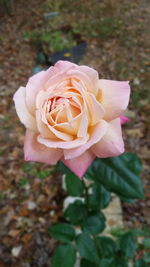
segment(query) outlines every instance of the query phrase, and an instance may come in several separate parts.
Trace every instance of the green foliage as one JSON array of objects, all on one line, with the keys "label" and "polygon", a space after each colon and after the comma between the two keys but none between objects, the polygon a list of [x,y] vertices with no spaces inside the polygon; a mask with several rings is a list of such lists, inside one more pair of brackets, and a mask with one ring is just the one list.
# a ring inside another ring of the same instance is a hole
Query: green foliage
[{"label": "green foliage", "polygon": [[120,237],[123,233],[123,230],[121,228],[117,227],[114,228],[113,227],[110,231],[110,234],[116,238]]},{"label": "green foliage", "polygon": [[77,237],[77,247],[81,257],[93,263],[98,263],[99,261],[98,253],[97,252],[95,243],[93,239],[86,233],[83,233],[78,236]]},{"label": "green foliage", "polygon": [[55,170],[55,168],[51,167],[52,168],[47,168],[43,170],[37,172],[36,176],[41,179],[43,179],[52,174]]},{"label": "green foliage", "polygon": [[56,31],[52,32],[46,32],[42,33],[41,37],[41,43],[46,43],[50,45],[50,49],[54,52],[62,51],[63,50],[67,48],[71,47],[75,45],[75,43],[71,34],[64,34],[60,31]]},{"label": "green foliage", "polygon": [[145,249],[150,249],[150,237],[149,239],[148,237],[144,239],[143,244],[143,245]]},{"label": "green foliage", "polygon": [[130,231],[126,233],[121,236],[119,240],[119,246],[122,253],[124,257],[129,258],[133,258],[135,254],[137,248],[137,244],[134,236],[132,232],[130,232]]},{"label": "green foliage", "polygon": [[108,266],[109,267],[128,267],[128,262],[124,257],[117,255],[119,256],[115,256],[112,260]]},{"label": "green foliage", "polygon": [[75,237],[75,231],[73,227],[69,224],[65,223],[61,224],[57,224],[48,229],[48,232],[51,236],[60,241],[65,242],[73,241],[73,240]]},{"label": "green foliage", "polygon": [[120,33],[120,29],[122,28],[122,21],[117,19],[118,18],[112,17],[104,17],[100,19],[98,19],[93,21],[92,26],[93,32],[97,35],[102,38],[111,37],[115,36]]},{"label": "green foliage", "polygon": [[73,34],[79,34],[80,32],[80,30],[77,24],[75,23],[73,23],[72,26],[71,30]]},{"label": "green foliage", "polygon": [[66,185],[67,189],[67,192],[72,196],[78,196],[82,195],[84,190],[84,186],[82,182],[80,182],[82,181],[78,179],[76,175],[72,174],[67,174],[65,178]]},{"label": "green foliage", "polygon": [[[67,165],[64,165],[60,160],[57,164],[56,169],[57,167],[57,170],[63,174],[67,174],[74,175],[70,169],[65,166]],[[79,178],[77,177],[76,177],[77,179]]]},{"label": "green foliage", "polygon": [[28,179],[24,178],[23,178],[19,180],[19,184],[18,182],[20,188],[24,188],[29,182]]},{"label": "green foliage", "polygon": [[127,152],[129,153],[126,153],[122,155],[121,156],[122,160],[126,163],[126,166],[136,174],[138,175],[141,172],[142,168],[142,164],[140,159],[136,154],[132,152]]},{"label": "green foliage", "polygon": [[36,177],[40,179],[43,179],[50,175],[55,171],[55,167],[47,167],[40,170],[39,171],[38,164],[33,162],[29,162],[24,164],[23,163],[22,169],[27,177],[31,177],[32,176]]},{"label": "green foliage", "polygon": [[133,164],[132,167],[127,159],[129,157],[130,159],[130,153],[125,154],[127,155],[122,155],[118,157],[103,159],[96,159],[92,165],[89,169],[86,175],[93,179],[95,181],[100,183],[108,190],[117,193],[117,194],[126,198],[132,198],[130,199],[138,198],[142,198],[144,197],[142,184],[140,179],[138,175],[136,174],[137,172],[137,165],[140,170],[140,168],[138,165],[139,160],[136,155],[133,160],[136,161],[135,168]]},{"label": "green foliage", "polygon": [[88,202],[89,207],[93,210],[98,211],[101,209],[106,208],[111,200],[111,195],[109,191],[105,189],[102,185],[96,182],[92,185],[92,192],[90,195],[89,193]]},{"label": "green foliage", "polygon": [[[111,192],[115,192],[125,201],[132,202],[135,198],[139,198],[143,197],[143,190],[139,175],[142,167],[141,162],[137,156],[133,153],[127,153],[118,157],[105,159],[96,159],[85,175],[88,181],[83,180],[83,182],[61,163],[60,162],[57,169],[61,170],[64,173],[66,173],[66,186],[68,193],[72,196],[80,196],[82,200],[77,200],[69,205],[64,212],[64,216],[68,221],[68,223],[60,224],[54,226],[49,229],[49,233],[58,240],[69,244],[66,246],[58,246],[52,262],[56,264],[51,266],[67,266],[68,262],[64,262],[65,254],[69,249],[76,254],[73,248],[72,243],[76,245],[77,252],[79,252],[81,258],[80,267],[128,267],[131,258],[134,264],[134,267],[147,267],[150,261],[150,254],[147,250],[142,259],[137,259],[137,249],[142,248],[149,250],[150,246],[149,231],[148,229],[141,230],[135,229],[126,232],[119,228],[110,230],[113,238],[99,234],[105,229],[105,218],[101,210],[102,209],[106,208],[111,200]],[[143,244],[137,245],[137,236],[144,236]],[[75,262],[74,258],[70,265],[70,266],[74,266]],[[82,233],[76,234],[75,227]],[[62,264],[60,260],[62,258],[63,265]]]},{"label": "green foliage", "polygon": [[149,253],[145,253],[144,256],[144,260],[146,263],[150,263],[150,251]]},{"label": "green foliage", "polygon": [[76,259],[76,252],[75,247],[71,244],[65,244],[58,246],[56,249],[52,258],[52,267],[74,267]]},{"label": "green foliage", "polygon": [[[81,259],[80,267],[91,267],[91,262],[85,259]],[[92,262],[92,267],[97,267],[97,265],[93,263]]]},{"label": "green foliage", "polygon": [[88,217],[84,223],[83,225],[83,229],[84,231],[89,233],[90,234],[95,235],[102,232],[104,230],[105,226],[105,218],[103,214],[99,212],[100,213],[98,213],[94,215],[88,216]]},{"label": "green foliage", "polygon": [[143,260],[145,259],[139,259],[135,262],[134,267],[149,267],[149,265]]},{"label": "green foliage", "polygon": [[35,169],[36,164],[33,162],[27,162],[29,163],[24,163],[22,167],[23,171],[28,174],[32,172],[33,170],[34,169]]},{"label": "green foliage", "polygon": [[83,201],[77,200],[76,201],[68,206],[64,213],[64,216],[68,219],[69,219],[72,224],[78,225],[83,224],[83,222],[87,219],[88,211],[86,205],[81,202]]},{"label": "green foliage", "polygon": [[116,244],[114,240],[112,238],[104,236],[101,236],[97,237],[95,241],[96,241],[96,244],[98,252],[100,256],[100,258],[111,257],[114,255],[115,255],[116,249]]},{"label": "green foliage", "polygon": [[[46,54],[50,52],[56,52],[61,51],[65,49],[73,46],[77,44],[76,43],[73,37],[72,32],[66,33],[64,33],[60,30],[51,31],[45,30],[44,32],[40,32],[42,33],[36,31],[32,32],[24,32],[23,36],[24,40],[25,40],[41,48],[41,46]],[[39,62],[39,58],[38,61],[39,63],[43,63],[44,59],[42,54],[42,58],[40,57],[40,62]],[[42,62],[41,61],[42,59]]]}]

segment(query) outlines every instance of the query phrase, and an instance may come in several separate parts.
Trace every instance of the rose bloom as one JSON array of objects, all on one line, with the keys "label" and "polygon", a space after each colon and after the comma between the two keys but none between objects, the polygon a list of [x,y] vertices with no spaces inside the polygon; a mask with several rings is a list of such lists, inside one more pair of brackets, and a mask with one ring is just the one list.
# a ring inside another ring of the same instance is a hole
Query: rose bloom
[{"label": "rose bloom", "polygon": [[15,105],[18,116],[27,129],[24,144],[24,148],[25,160],[41,162],[52,165],[56,164],[60,160],[74,172],[77,176],[81,178],[94,159],[95,157],[104,158],[118,156],[124,152],[124,143],[122,138],[121,125],[121,121],[124,122],[124,118],[123,113],[128,104],[130,92],[130,87],[127,81],[115,81],[103,79],[99,79],[98,72],[90,67],[77,65],[67,61],[58,61],[55,65],[51,67],[46,71],[42,71],[32,76],[25,87],[20,87],[16,92],[14,96]]}]

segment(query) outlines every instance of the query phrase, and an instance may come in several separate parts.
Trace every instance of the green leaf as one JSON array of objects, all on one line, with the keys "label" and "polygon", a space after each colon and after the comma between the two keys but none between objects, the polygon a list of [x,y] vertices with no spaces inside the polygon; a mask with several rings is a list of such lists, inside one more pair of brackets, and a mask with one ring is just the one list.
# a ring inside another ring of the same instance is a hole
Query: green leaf
[{"label": "green leaf", "polygon": [[109,257],[110,258],[104,258],[100,260],[100,262],[99,267],[110,267],[110,265],[113,260],[113,259]]},{"label": "green leaf", "polygon": [[73,172],[72,173],[70,169],[65,166],[67,165],[65,165],[60,161],[58,161],[56,168],[58,171],[64,174],[71,174],[72,176]]},{"label": "green leaf", "polygon": [[127,152],[129,153],[123,153],[125,154],[121,155],[122,161],[123,159],[126,163],[129,169],[135,173],[135,174],[139,174],[141,172],[142,168],[142,164],[140,158],[137,156],[138,155],[132,152]]},{"label": "green leaf", "polygon": [[110,257],[114,255],[116,250],[116,244],[115,242],[112,238],[104,236],[99,236],[101,237],[97,237],[96,240],[96,244],[100,257]]},{"label": "green leaf", "polygon": [[136,200],[135,199],[131,199],[120,196],[119,196],[121,201],[126,203],[133,204]]},{"label": "green leaf", "polygon": [[98,252],[97,254],[96,246],[92,238],[86,233],[84,233],[80,234],[77,238],[77,247],[81,257],[91,262],[98,263],[99,261]]},{"label": "green leaf", "polygon": [[73,196],[78,196],[82,195],[84,190],[84,186],[80,179],[75,175],[73,174],[67,174],[65,179],[66,183],[67,190],[70,195]]},{"label": "green leaf", "polygon": [[120,227],[115,227],[111,229],[110,230],[110,234],[116,238],[120,237],[124,232],[123,231]]},{"label": "green leaf", "polygon": [[132,233],[133,237],[137,238],[138,237],[143,235],[143,229],[133,228],[135,229],[131,229],[130,232]]},{"label": "green leaf", "polygon": [[69,244],[65,244],[58,246],[56,249],[52,258],[52,267],[73,267],[75,266],[76,258],[76,251],[73,245]]},{"label": "green leaf", "polygon": [[103,231],[105,227],[105,218],[103,214],[99,212],[98,214],[94,215],[88,217],[83,226],[83,230],[87,232],[93,234],[91,235],[95,235]]},{"label": "green leaf", "polygon": [[150,228],[147,226],[143,226],[142,231],[142,235],[146,237],[150,238]]},{"label": "green leaf", "polygon": [[140,259],[136,261],[134,265],[134,267],[148,267],[149,265],[142,259]]},{"label": "green leaf", "polygon": [[81,224],[86,220],[88,211],[87,212],[87,207],[82,203],[83,202],[78,200],[76,201],[68,206],[69,207],[65,210],[64,215],[67,219],[69,219],[71,223],[76,225]]},{"label": "green leaf", "polygon": [[133,234],[132,235],[132,231],[131,233],[130,231],[126,233],[121,236],[119,240],[119,243],[121,251],[125,257],[129,258],[133,258],[136,252],[137,247],[136,242],[136,240]]},{"label": "green leaf", "polygon": [[149,253],[145,253],[144,256],[144,260],[146,263],[150,263],[150,251]]},{"label": "green leaf", "polygon": [[118,256],[114,258],[111,262],[109,266],[110,267],[128,267],[128,263],[127,259],[126,259],[122,257]]},{"label": "green leaf", "polygon": [[128,165],[127,161],[125,161],[123,155],[118,157],[103,159],[96,159],[92,165],[89,169],[86,175],[95,181],[99,182],[108,190],[116,193],[126,198],[132,198],[130,199],[139,198],[144,198],[142,183],[141,184],[141,179],[138,177],[136,173],[135,174]]},{"label": "green leaf", "polygon": [[150,247],[150,238],[146,237],[148,238],[146,238],[143,240],[143,244],[145,249],[149,249]]},{"label": "green leaf", "polygon": [[65,223],[61,224],[57,224],[48,229],[48,233],[53,237],[58,240],[65,242],[72,241],[75,237],[75,231],[69,224]]},{"label": "green leaf", "polygon": [[[80,266],[81,267],[91,267],[91,262],[87,260],[83,259],[81,259]],[[92,262],[92,267],[97,267],[97,265],[93,263]]]},{"label": "green leaf", "polygon": [[99,210],[107,207],[111,199],[111,193],[104,188],[103,186],[98,183],[94,183],[92,186],[92,194],[89,195],[88,202],[88,206],[94,211],[99,211]]}]

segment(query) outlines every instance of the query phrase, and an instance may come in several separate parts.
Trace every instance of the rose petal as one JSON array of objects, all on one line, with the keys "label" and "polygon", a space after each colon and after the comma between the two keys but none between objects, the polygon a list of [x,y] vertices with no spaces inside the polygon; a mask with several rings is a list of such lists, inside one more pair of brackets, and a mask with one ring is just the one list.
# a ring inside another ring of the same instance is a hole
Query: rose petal
[{"label": "rose petal", "polygon": [[112,120],[122,115],[123,112],[127,107],[129,101],[130,89],[129,83],[124,81],[116,81],[101,79],[99,83],[102,93],[102,103],[104,107],[105,111],[104,119],[108,120]]},{"label": "rose petal", "polygon": [[63,60],[65,61],[62,60],[59,60],[55,65],[54,67],[58,69],[60,71],[61,71],[65,72],[67,69],[72,68],[76,68],[77,66],[77,65],[71,62],[67,61]]},{"label": "rose petal", "polygon": [[88,125],[88,120],[85,112],[83,112],[81,116],[81,122],[80,123],[78,132],[77,136],[79,137],[83,137],[87,135]]},{"label": "rose petal", "polygon": [[74,78],[80,81],[82,84],[83,85],[87,88],[86,90],[90,91],[93,86],[92,82],[86,73],[83,73],[83,72],[78,69],[80,68],[78,68],[71,70],[69,69],[67,73],[71,78]]},{"label": "rose petal", "polygon": [[57,72],[56,75],[51,76],[48,80],[45,86],[45,88],[50,88],[52,85],[52,87],[56,86],[60,81],[60,83],[64,80],[70,76],[67,73],[68,70],[76,69],[77,65],[67,61],[58,61],[54,66],[55,71]]},{"label": "rose petal", "polygon": [[120,118],[121,124],[125,124],[129,122],[130,121],[129,118],[128,118],[125,116],[120,116]]},{"label": "rose petal", "polygon": [[13,99],[15,103],[15,106],[17,114],[20,120],[25,126],[25,127],[31,129],[29,130],[37,131],[36,121],[35,119],[29,111],[26,104],[25,97],[25,87],[20,87],[16,92],[14,95]]},{"label": "rose petal", "polygon": [[104,158],[117,156],[123,153],[124,151],[124,143],[122,138],[121,125],[119,117],[118,119],[112,120],[109,124],[108,130],[107,131],[103,138],[96,144],[92,147],[92,151],[97,157]]},{"label": "rose petal", "polygon": [[78,147],[86,143],[89,138],[89,137],[88,133],[84,138],[76,138],[75,140],[69,141],[57,141],[44,138],[43,137],[39,135],[37,138],[38,142],[46,146],[46,147],[53,148],[57,148],[68,149]]},{"label": "rose petal", "polygon": [[57,140],[55,139],[57,139],[55,135],[49,130],[48,126],[44,123],[43,122],[41,118],[41,115],[40,110],[37,110],[36,113],[36,118],[38,130],[40,134],[43,138],[49,138]]},{"label": "rose petal", "polygon": [[24,145],[24,150],[25,160],[28,161],[33,161],[40,162],[53,165],[57,163],[57,162],[62,156],[62,150],[58,149],[48,148],[43,145],[39,144],[37,141],[37,134],[29,130],[27,130],[26,133]]},{"label": "rose petal", "polygon": [[92,125],[92,126],[98,123],[102,118],[104,114],[104,109],[102,105],[98,102],[93,94],[90,94],[88,97],[89,102],[88,100],[87,103],[87,104],[90,115],[91,121],[90,120],[90,125]]},{"label": "rose petal", "polygon": [[79,66],[78,70],[83,71],[81,72],[86,73],[92,82],[92,86],[93,85],[90,89],[90,93],[91,92],[96,96],[98,91],[99,85],[99,76],[97,71],[92,68],[82,65],[84,66]]},{"label": "rose petal", "polygon": [[78,131],[78,127],[79,127],[81,121],[82,113],[81,114],[71,120],[70,122],[57,124],[55,125],[54,126],[55,129],[61,132],[70,134],[71,135],[75,135],[73,136],[77,135]]},{"label": "rose petal", "polygon": [[66,160],[68,159],[72,159],[81,155],[92,146],[96,143],[103,137],[106,132],[108,127],[108,123],[102,120],[95,126],[91,128],[93,128],[92,131],[90,138],[86,143],[77,148],[73,149],[65,149],[64,152],[64,156]]},{"label": "rose petal", "polygon": [[95,157],[95,155],[90,151],[86,151],[85,153],[78,157],[77,158],[68,160],[62,159],[61,160],[66,166],[80,178],[82,178],[88,167],[90,166],[93,161]]},{"label": "rose petal", "polygon": [[43,89],[45,84],[48,80],[51,77],[55,75],[57,73],[53,66],[46,70],[48,71],[42,71],[36,74],[31,77],[30,78],[26,86],[26,102],[29,109],[32,114],[36,113],[35,112],[35,107],[36,97],[39,91]]},{"label": "rose petal", "polygon": [[54,128],[54,124],[53,126],[49,125],[53,123],[53,121],[51,115],[52,114],[47,114],[47,121],[44,117],[45,115],[43,112],[43,116],[42,121],[46,124],[49,129],[56,137],[57,138],[62,139],[60,140],[68,141],[66,142],[73,140],[73,136],[69,134],[58,130]]}]

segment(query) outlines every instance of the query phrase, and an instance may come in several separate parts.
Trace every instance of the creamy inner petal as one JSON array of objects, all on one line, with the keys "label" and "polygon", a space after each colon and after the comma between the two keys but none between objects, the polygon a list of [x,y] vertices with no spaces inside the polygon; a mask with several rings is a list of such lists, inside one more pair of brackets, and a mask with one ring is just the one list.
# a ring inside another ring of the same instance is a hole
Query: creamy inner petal
[{"label": "creamy inner petal", "polygon": [[[85,83],[90,81],[86,74],[76,71],[73,76],[69,71],[68,75],[72,75],[58,84],[51,90],[47,90],[38,95],[37,100],[37,109],[40,109],[41,113],[42,122],[39,128],[41,128],[42,123],[45,124],[43,134],[47,136],[48,140],[50,136],[55,136],[56,140],[61,140],[66,142],[73,141],[83,138],[88,135],[89,126],[90,127],[98,123],[101,119],[104,113],[102,105],[96,100],[95,96],[88,91]],[[51,78],[46,85],[51,86]],[[43,136],[42,131],[40,131],[41,137]],[[50,131],[50,135],[48,137],[48,131]],[[81,82],[80,78],[84,78]],[[57,81],[57,74],[55,78]]]},{"label": "creamy inner petal", "polygon": [[102,120],[97,124],[97,125],[90,128],[89,130],[89,134],[90,136],[88,141],[83,145],[75,149],[64,150],[64,155],[65,159],[71,159],[80,156],[82,154],[91,147],[95,144],[98,143],[105,134],[108,128],[108,123],[106,121]]},{"label": "creamy inner petal", "polygon": [[98,102],[93,94],[89,94],[88,97],[87,105],[90,115],[91,121],[90,125],[92,126],[98,123],[102,118],[104,114],[104,109],[102,105]]},{"label": "creamy inner petal", "polygon": [[43,137],[39,135],[37,138],[38,142],[45,145],[46,146],[52,148],[59,148],[66,149],[75,148],[81,146],[87,142],[89,138],[89,134],[88,133],[85,137],[81,138],[76,138],[75,140],[69,141],[63,142],[65,141],[57,141],[51,140],[44,138]]},{"label": "creamy inner petal", "polygon": [[79,126],[81,122],[82,114],[79,114],[77,117],[73,118],[70,122],[55,124],[53,127],[57,130],[62,132],[63,131],[64,133],[68,133],[75,137],[76,138],[78,131]]}]

